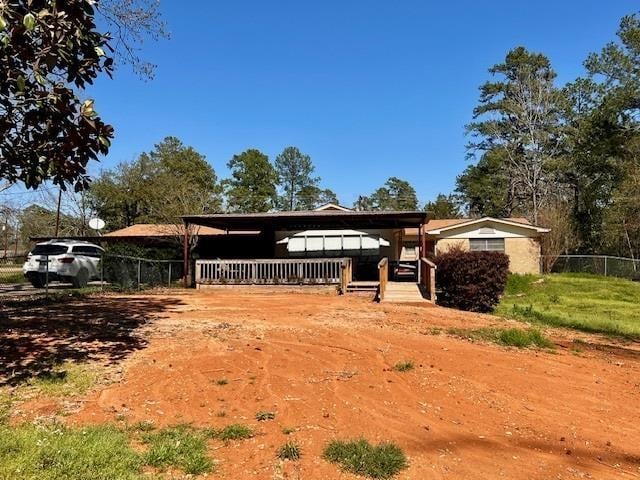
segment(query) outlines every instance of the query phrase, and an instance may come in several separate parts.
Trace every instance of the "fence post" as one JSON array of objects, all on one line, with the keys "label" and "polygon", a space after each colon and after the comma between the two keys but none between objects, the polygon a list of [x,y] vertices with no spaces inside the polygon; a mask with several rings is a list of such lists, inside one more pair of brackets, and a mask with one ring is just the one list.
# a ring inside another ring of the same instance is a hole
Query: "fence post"
[{"label": "fence post", "polygon": [[142,261],[138,260],[137,275],[137,284],[138,290],[140,289],[141,271],[141,262]]},{"label": "fence post", "polygon": [[101,291],[104,291],[104,254],[100,257],[101,273],[101,279],[100,277],[101,283]]},{"label": "fence post", "polygon": [[171,287],[171,280],[172,268],[172,264],[173,263],[169,262],[168,275],[168,286]]},{"label": "fence post", "polygon": [[45,296],[48,297],[49,291],[49,256],[47,255],[45,256],[46,260],[45,280]]},{"label": "fence post", "polygon": [[604,259],[604,275],[606,278],[607,274],[607,258],[608,258],[605,254]]}]

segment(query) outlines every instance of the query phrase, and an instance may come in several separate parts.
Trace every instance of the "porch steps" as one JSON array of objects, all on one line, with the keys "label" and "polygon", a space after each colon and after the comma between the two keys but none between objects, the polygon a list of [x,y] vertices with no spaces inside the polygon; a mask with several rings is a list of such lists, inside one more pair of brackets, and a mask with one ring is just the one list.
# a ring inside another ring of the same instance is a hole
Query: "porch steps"
[{"label": "porch steps", "polygon": [[418,303],[429,302],[423,296],[418,285],[412,282],[397,282],[389,281],[387,285],[382,302],[387,303]]},{"label": "porch steps", "polygon": [[353,281],[348,284],[346,289],[346,293],[350,293],[352,294],[356,293],[371,294],[377,294],[379,287],[379,282],[375,281]]}]

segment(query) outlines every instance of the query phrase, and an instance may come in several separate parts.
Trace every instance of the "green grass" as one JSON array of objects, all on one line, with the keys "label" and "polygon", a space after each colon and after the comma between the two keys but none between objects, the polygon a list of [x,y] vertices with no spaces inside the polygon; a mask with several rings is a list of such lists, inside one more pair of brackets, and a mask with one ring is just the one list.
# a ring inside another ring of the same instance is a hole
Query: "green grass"
[{"label": "green grass", "polygon": [[261,411],[257,413],[255,417],[257,421],[264,421],[271,420],[275,419],[275,415],[276,416],[274,412],[265,411]]},{"label": "green grass", "polygon": [[290,460],[295,461],[300,459],[301,455],[301,447],[296,443],[291,441],[286,443],[279,448],[277,452],[277,457],[283,460]]},{"label": "green grass", "polygon": [[533,346],[541,348],[554,348],[554,344],[539,331],[535,329],[527,329],[511,328],[507,329],[486,327],[488,328],[468,329],[461,329],[457,328],[448,330],[449,334],[468,339],[493,342],[505,346],[512,346],[520,348],[532,347]]},{"label": "green grass", "polygon": [[127,435],[113,426],[101,426],[78,429],[70,429],[60,426],[38,427],[31,425],[16,427],[0,426],[0,479],[45,480],[133,480],[142,479],[141,470],[143,463],[141,458],[129,445]]},{"label": "green grass", "polygon": [[28,281],[24,275],[21,270],[14,272],[2,272],[0,269],[0,284],[17,284],[28,283]]},{"label": "green grass", "polygon": [[244,425],[240,424],[232,424],[220,430],[215,433],[215,438],[225,441],[245,439],[251,438],[253,435],[253,431],[248,427]]},{"label": "green grass", "polygon": [[504,296],[495,311],[496,315],[537,324],[576,329],[581,331],[602,333],[632,338],[640,338],[640,283],[624,279],[585,274],[552,274],[543,276],[523,275],[511,275],[508,280]]},{"label": "green grass", "polygon": [[[242,425],[231,425],[220,430],[200,429],[185,424],[156,430],[152,422],[140,422],[127,428],[120,428],[114,425],[107,425],[73,428],[58,424],[40,426],[26,423],[21,425],[11,426],[6,423],[0,423],[0,480],[139,480],[155,478],[148,473],[160,473],[169,470],[173,474],[177,470],[191,478],[214,470],[215,464],[207,454],[207,444],[210,439],[226,440],[252,437],[252,430]],[[131,446],[142,445],[142,450]]]},{"label": "green grass", "polygon": [[77,395],[82,395],[91,389],[99,379],[99,374],[97,368],[93,368],[89,365],[70,362],[66,362],[54,366],[51,370],[42,373],[28,381],[27,385],[38,390],[41,393],[50,397],[59,397]]},{"label": "green grass", "polygon": [[15,396],[10,390],[6,389],[0,389],[0,426],[4,424],[9,420]]},{"label": "green grass", "polygon": [[214,467],[212,460],[207,455],[207,441],[211,436],[208,432],[195,429],[188,425],[180,425],[173,427],[167,428],[157,432],[143,434],[142,441],[149,446],[148,450],[144,455],[145,463],[159,469],[165,469],[169,467],[178,467],[185,473],[189,475],[197,475],[212,471]]},{"label": "green grass", "polygon": [[394,370],[400,372],[406,372],[414,369],[415,367],[413,362],[411,361],[403,361],[396,363],[393,367]]},{"label": "green grass", "polygon": [[400,448],[391,443],[384,443],[374,446],[364,439],[349,441],[343,441],[335,440],[329,443],[324,452],[324,457],[327,461],[337,464],[344,470],[355,474],[377,479],[387,479],[392,477],[408,466],[406,456]]}]

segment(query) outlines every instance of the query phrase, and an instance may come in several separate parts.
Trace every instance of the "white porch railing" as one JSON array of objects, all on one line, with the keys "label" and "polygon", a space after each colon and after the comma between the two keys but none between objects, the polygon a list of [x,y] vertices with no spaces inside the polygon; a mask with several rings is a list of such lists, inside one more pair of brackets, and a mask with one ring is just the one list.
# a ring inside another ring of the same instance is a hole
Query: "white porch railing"
[{"label": "white porch railing", "polygon": [[343,271],[350,271],[344,267],[351,263],[351,258],[325,258],[321,259],[261,259],[235,260],[196,260],[196,284],[341,284]]}]

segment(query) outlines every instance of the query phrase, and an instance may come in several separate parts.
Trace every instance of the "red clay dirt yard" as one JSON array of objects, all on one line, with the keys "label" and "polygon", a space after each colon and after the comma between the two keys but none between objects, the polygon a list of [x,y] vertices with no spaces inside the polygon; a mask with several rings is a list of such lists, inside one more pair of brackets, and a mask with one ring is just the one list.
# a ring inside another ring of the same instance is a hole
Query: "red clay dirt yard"
[{"label": "red clay dirt yard", "polygon": [[[320,479],[357,478],[322,459],[323,449],[330,440],[364,437],[373,443],[392,441],[405,451],[410,466],[398,474],[397,479],[578,479],[640,478],[640,353],[637,345],[563,330],[545,332],[558,345],[555,350],[516,349],[462,339],[447,333],[448,329],[514,325],[493,316],[464,313],[439,307],[372,303],[369,298],[347,297],[311,290],[223,288],[181,293],[107,297],[118,311],[104,321],[116,327],[119,322],[134,322],[145,311],[149,321],[132,324],[139,345],[119,358],[116,365],[122,372],[118,381],[97,388],[80,401],[81,408],[63,419],[69,425],[149,421],[161,426],[188,422],[197,426],[218,428],[235,422],[250,425],[257,434],[251,439],[210,446],[209,454],[217,463],[216,471],[201,478]],[[302,456],[298,462],[278,460],[276,450],[290,439],[301,445]],[[79,322],[90,319],[93,311],[80,301],[65,305],[63,314]],[[59,407],[32,400],[20,406],[23,416],[31,417]],[[401,361],[413,361],[414,369],[402,372],[392,369]],[[582,351],[569,350],[568,346],[576,336],[584,340]],[[275,412],[273,420],[256,421],[256,412]]]}]

